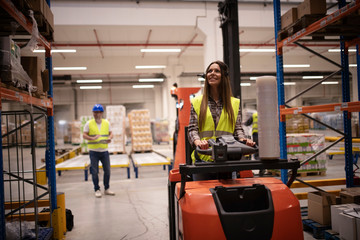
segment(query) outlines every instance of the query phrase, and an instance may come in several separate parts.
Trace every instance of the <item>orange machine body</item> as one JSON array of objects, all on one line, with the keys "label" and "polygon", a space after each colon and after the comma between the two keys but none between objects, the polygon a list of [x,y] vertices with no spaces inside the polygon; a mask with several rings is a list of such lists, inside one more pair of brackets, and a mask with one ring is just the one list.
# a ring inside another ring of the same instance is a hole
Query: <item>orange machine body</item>
[{"label": "orange machine body", "polygon": [[[185,194],[177,203],[176,209],[177,221],[177,236],[181,236],[178,239],[191,240],[205,239],[210,240],[212,239],[217,240],[226,239],[217,209],[212,195],[209,189],[218,186],[230,187],[239,186],[250,186],[254,184],[261,184],[266,186],[271,192],[274,210],[274,217],[273,230],[271,239],[277,240],[294,239],[294,240],[303,239],[303,233],[300,206],[299,202],[289,188],[279,180],[274,178],[242,178],[242,179],[195,181],[186,183]],[[178,199],[181,184],[177,182],[175,192]],[[262,229],[256,229],[256,231],[262,231]],[[242,239],[240,235],[238,239]]]}]

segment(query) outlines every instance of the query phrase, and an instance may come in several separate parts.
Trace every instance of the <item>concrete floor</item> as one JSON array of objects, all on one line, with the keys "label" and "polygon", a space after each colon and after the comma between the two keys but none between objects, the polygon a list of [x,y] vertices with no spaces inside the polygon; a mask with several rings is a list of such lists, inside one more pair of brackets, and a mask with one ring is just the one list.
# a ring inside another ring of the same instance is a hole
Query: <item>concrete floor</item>
[{"label": "concrete floor", "polygon": [[[125,239],[152,240],[165,240],[169,239],[168,223],[168,196],[167,192],[168,172],[161,166],[147,166],[139,168],[139,176],[136,180],[133,168],[131,168],[131,178],[127,180],[127,173],[125,168],[113,168],[111,174],[110,188],[117,194],[114,196],[107,196],[103,195],[102,198],[95,198],[93,188],[93,184],[89,175],[89,181],[84,181],[84,172],[81,170],[63,171],[61,176],[57,176],[57,192],[65,192],[66,204],[66,208],[71,210],[74,216],[74,228],[66,234],[66,239],[74,240],[81,239],[98,240],[96,239],[113,240]],[[324,178],[328,179],[345,177],[344,164],[343,157],[338,156],[332,160],[328,161],[328,168],[326,176],[314,176],[302,178],[303,180],[318,179]],[[154,150],[172,158],[172,144],[167,145],[154,145]],[[294,189],[293,192],[303,192],[314,191],[308,187],[301,189]],[[313,239],[311,234],[304,232],[304,239]],[[336,186],[334,187],[328,187],[323,189],[339,189],[345,186]],[[307,206],[307,200],[300,201],[302,206]],[[102,173],[101,171],[100,182],[103,192],[102,177]],[[44,148],[38,151],[44,151]]]}]

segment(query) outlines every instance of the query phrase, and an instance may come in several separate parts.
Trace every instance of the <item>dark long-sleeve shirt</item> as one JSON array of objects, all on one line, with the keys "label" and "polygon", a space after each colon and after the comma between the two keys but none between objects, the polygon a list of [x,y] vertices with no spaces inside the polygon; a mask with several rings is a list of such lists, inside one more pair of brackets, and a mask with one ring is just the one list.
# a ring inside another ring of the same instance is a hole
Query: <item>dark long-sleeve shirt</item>
[{"label": "dark long-sleeve shirt", "polygon": [[[191,108],[190,119],[188,129],[188,138],[190,143],[194,146],[193,144],[195,140],[200,140],[199,134],[198,117],[196,113],[192,104],[191,103]],[[217,102],[215,102],[210,96],[208,99],[208,105],[215,124],[215,130],[217,126],[222,112],[223,106],[221,99]],[[240,104],[238,115],[234,117],[236,117],[235,130],[233,135],[237,139],[245,138],[245,136],[244,131],[242,127],[241,110],[241,106]]]}]

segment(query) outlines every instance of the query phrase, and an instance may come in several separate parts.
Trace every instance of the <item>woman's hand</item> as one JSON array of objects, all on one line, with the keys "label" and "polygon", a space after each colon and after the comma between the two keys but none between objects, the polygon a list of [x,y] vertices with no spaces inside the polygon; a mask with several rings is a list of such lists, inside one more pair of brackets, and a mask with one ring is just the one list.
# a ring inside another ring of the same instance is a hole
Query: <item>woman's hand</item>
[{"label": "woman's hand", "polygon": [[207,140],[195,140],[194,143],[195,146],[199,146],[200,149],[208,149],[209,147],[209,145]]},{"label": "woman's hand", "polygon": [[247,146],[251,146],[251,147],[255,146],[256,143],[250,139],[244,138],[239,139],[240,142],[244,142]]}]

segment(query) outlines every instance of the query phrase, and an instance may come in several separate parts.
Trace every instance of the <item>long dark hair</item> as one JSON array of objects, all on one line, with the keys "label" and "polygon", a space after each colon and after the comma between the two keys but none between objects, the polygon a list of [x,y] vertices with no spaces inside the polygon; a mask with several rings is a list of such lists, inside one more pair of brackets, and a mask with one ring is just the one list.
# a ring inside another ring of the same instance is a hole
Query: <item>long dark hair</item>
[{"label": "long dark hair", "polygon": [[234,118],[235,120],[234,112],[231,103],[232,92],[231,89],[229,76],[228,71],[228,67],[224,62],[220,61],[214,61],[209,64],[206,70],[205,75],[205,80],[204,91],[200,109],[199,122],[199,129],[202,129],[205,122],[206,115],[208,104],[208,98],[210,94],[210,87],[208,81],[207,73],[209,69],[212,64],[216,64],[220,67],[221,73],[221,79],[219,87],[219,92],[223,105],[223,107],[230,119],[232,124],[234,123]]}]

